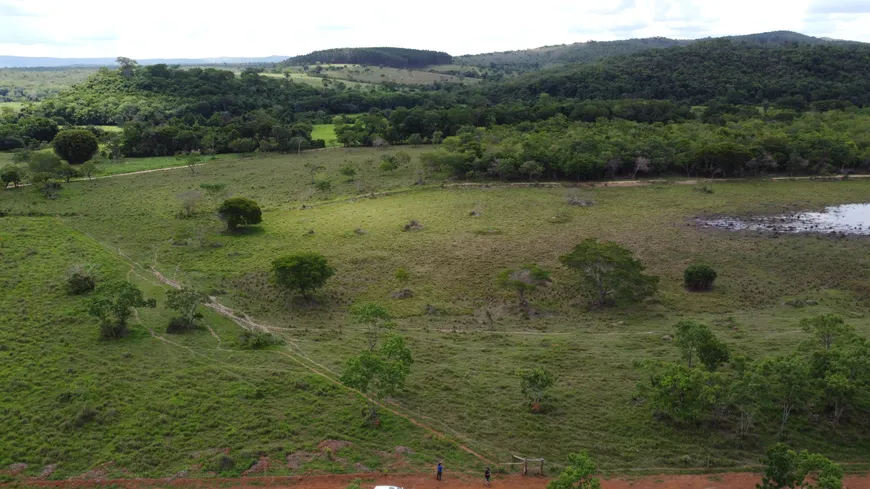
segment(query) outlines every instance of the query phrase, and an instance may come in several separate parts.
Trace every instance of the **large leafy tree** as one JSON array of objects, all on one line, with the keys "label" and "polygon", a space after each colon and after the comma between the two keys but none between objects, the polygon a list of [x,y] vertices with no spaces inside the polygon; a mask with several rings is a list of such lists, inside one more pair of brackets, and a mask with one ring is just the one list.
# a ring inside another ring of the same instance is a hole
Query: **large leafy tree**
[{"label": "large leafy tree", "polygon": [[373,350],[365,350],[358,355],[348,360],[340,379],[342,383],[361,392],[369,398],[369,411],[367,415],[367,422],[378,423],[377,406],[373,398],[383,399],[394,395],[404,387],[406,378],[413,363],[412,355],[402,336],[395,333],[387,333],[379,349]]},{"label": "large leafy tree", "polygon": [[657,293],[658,277],[644,275],[644,265],[635,259],[630,251],[612,241],[600,242],[592,237],[583,241],[568,254],[561,257],[560,262],[581,274],[581,285],[592,298],[592,303],[597,306],[636,302]]},{"label": "large leafy tree", "polygon": [[297,291],[304,297],[309,300],[313,291],[325,285],[326,281],[335,274],[335,269],[330,266],[326,258],[318,253],[299,253],[278,258],[272,262],[273,279],[276,284],[291,291]]},{"label": "large leafy tree", "polygon": [[225,221],[229,231],[235,231],[239,226],[260,224],[262,221],[262,212],[258,204],[254,200],[242,197],[235,197],[226,200],[218,207],[218,214],[221,220]]},{"label": "large leafy tree", "polygon": [[98,152],[98,140],[91,131],[80,129],[70,129],[59,132],[51,143],[57,155],[71,164],[81,164],[91,159]]},{"label": "large leafy tree", "polygon": [[783,443],[778,443],[769,447],[763,460],[765,467],[762,482],[756,485],[757,489],[842,489],[843,470],[840,466],[822,455],[806,451],[796,452]]},{"label": "large leafy tree", "polygon": [[800,321],[801,328],[807,333],[825,350],[829,350],[834,347],[835,343],[849,338],[855,336],[855,328],[845,323],[844,319],[839,314],[823,314],[813,317],[804,319]]},{"label": "large leafy tree", "polygon": [[145,299],[141,290],[132,283],[126,281],[109,283],[99,288],[96,295],[89,303],[88,311],[90,315],[100,320],[102,336],[108,338],[117,338],[127,335],[127,322],[134,313],[135,308],[146,307],[154,308],[157,302],[153,299]]},{"label": "large leafy tree", "polygon": [[208,298],[203,294],[189,287],[184,287],[180,289],[173,289],[166,292],[166,306],[180,314],[184,329],[192,328],[196,326],[196,320],[203,316],[197,313],[197,309],[199,305],[207,301]]},{"label": "large leafy tree", "polygon": [[808,364],[802,357],[795,355],[774,358],[763,361],[760,366],[760,371],[767,381],[767,390],[771,403],[781,411],[779,433],[783,431],[790,415],[794,409],[807,401],[811,393],[810,373]]}]

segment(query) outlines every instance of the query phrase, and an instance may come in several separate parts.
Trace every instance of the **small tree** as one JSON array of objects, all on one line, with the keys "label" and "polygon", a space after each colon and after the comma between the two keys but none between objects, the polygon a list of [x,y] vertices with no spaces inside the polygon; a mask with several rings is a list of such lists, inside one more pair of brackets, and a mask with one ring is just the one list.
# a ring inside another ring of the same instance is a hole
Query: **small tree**
[{"label": "small tree", "polygon": [[647,157],[639,156],[635,159],[633,172],[632,177],[633,180],[636,180],[638,172],[642,172],[645,173],[650,171],[650,161]]},{"label": "small tree", "polygon": [[79,169],[80,174],[89,179],[90,179],[98,172],[97,167],[94,161],[88,161],[81,165]]},{"label": "small tree", "polygon": [[524,265],[517,269],[512,269],[506,270],[500,273],[497,279],[497,284],[501,287],[515,291],[518,295],[521,308],[526,309],[528,305],[526,293],[533,291],[540,285],[544,285],[550,282],[550,272],[534,264]]},{"label": "small tree", "polygon": [[581,274],[581,284],[591,297],[593,305],[600,306],[610,304],[637,302],[656,293],[658,282],[658,277],[643,275],[644,268],[640,262],[634,259],[630,251],[613,242],[600,242],[596,239],[590,238],[577,245],[572,252],[559,258],[563,264]]},{"label": "small tree", "polygon": [[347,163],[340,168],[340,172],[343,176],[347,177],[348,181],[353,181],[357,173],[357,166],[351,163]]},{"label": "small tree", "polygon": [[687,361],[688,368],[692,368],[694,363],[694,357],[698,356],[701,361],[710,371],[714,371],[721,365],[727,362],[730,356],[727,346],[718,340],[708,326],[691,320],[684,320],[676,324],[675,344],[681,350],[683,358]]},{"label": "small tree", "polygon": [[787,421],[792,411],[798,404],[806,401],[810,396],[810,387],[809,368],[805,360],[798,356],[779,357],[766,360],[760,365],[761,373],[767,381],[767,390],[771,401],[781,412],[781,421],[778,436],[782,434]]},{"label": "small tree", "polygon": [[674,421],[686,423],[695,423],[709,417],[718,401],[725,396],[724,386],[720,374],[710,372],[700,369],[689,368],[681,364],[667,364],[666,369],[662,372],[650,375],[649,394],[649,404],[657,413],[665,415]]},{"label": "small tree", "polygon": [[197,209],[203,196],[202,192],[194,190],[188,190],[178,194],[177,197],[181,202],[181,210],[177,216],[180,218],[188,218],[196,216]]},{"label": "small tree", "polygon": [[586,451],[569,454],[567,465],[560,474],[558,478],[552,481],[548,484],[547,489],[600,489],[601,485],[599,479],[593,476],[598,472],[595,464]]},{"label": "small tree", "polygon": [[693,264],[686,268],[684,272],[684,284],[689,290],[698,291],[708,290],[712,289],[713,284],[717,277],[717,273],[712,267],[702,264]]},{"label": "small tree", "polygon": [[233,231],[239,226],[244,225],[254,225],[262,222],[262,213],[258,204],[254,201],[250,199],[242,197],[236,197],[225,200],[218,209],[218,214],[221,220],[225,221],[228,230]]},{"label": "small tree", "polygon": [[183,162],[187,166],[191,173],[191,174],[195,174],[195,168],[200,164],[202,160],[200,151],[196,150],[188,153],[183,152],[176,155],[176,160]]},{"label": "small tree", "polygon": [[181,318],[174,318],[170,323],[167,333],[175,333],[197,328],[196,320],[202,318],[202,314],[197,313],[197,307],[208,299],[207,297],[191,288],[185,287],[179,289],[173,289],[166,292],[166,306],[180,314]]},{"label": "small tree", "polygon": [[107,284],[98,290],[98,295],[90,301],[88,311],[90,315],[100,320],[101,324],[101,333],[104,338],[119,338],[127,335],[127,321],[134,313],[134,308],[145,307],[155,307],[157,302],[153,299],[144,300],[142,291],[132,283],[126,281]]},{"label": "small tree", "polygon": [[756,489],[789,489],[793,488],[808,489],[842,489],[843,470],[838,464],[834,463],[822,455],[810,453],[805,450],[799,453],[792,450],[784,443],[778,443],[769,447],[763,461],[765,467],[762,482],[756,485]]},{"label": "small tree", "polygon": [[323,176],[315,180],[314,186],[317,190],[324,193],[329,192],[332,188],[332,182],[327,176]]},{"label": "small tree", "polygon": [[392,328],[392,318],[386,309],[379,305],[374,303],[359,303],[353,305],[350,309],[350,315],[355,322],[365,325],[367,329],[366,334],[370,351],[374,351],[379,339],[381,328]]},{"label": "small tree", "polygon": [[844,319],[839,314],[823,314],[809,318],[805,318],[800,321],[800,326],[806,333],[810,334],[817,344],[819,345],[826,351],[830,350],[838,340],[844,340],[855,336],[855,328],[845,323]]},{"label": "small tree", "polygon": [[552,372],[542,367],[537,367],[529,369],[521,369],[517,370],[516,375],[520,378],[521,392],[531,403],[532,410],[535,412],[540,412],[540,404],[542,401],[546,390],[550,388],[555,383],[555,379]]},{"label": "small tree", "polygon": [[0,179],[4,184],[4,188],[8,188],[10,184],[15,188],[21,183],[22,179],[20,174],[18,170],[14,168],[8,168],[0,175]]},{"label": "small tree", "polygon": [[330,266],[323,255],[316,253],[299,253],[278,258],[272,262],[273,278],[276,284],[291,291],[298,291],[307,300],[311,300],[311,292],[325,285],[326,281],[335,274],[335,270]]},{"label": "small tree", "polygon": [[81,164],[91,159],[97,152],[99,148],[97,139],[91,131],[82,129],[70,129],[59,132],[55,137],[52,143],[55,153],[61,158],[72,164]]},{"label": "small tree", "polygon": [[410,350],[406,345],[403,337],[395,333],[387,333],[379,350],[365,350],[357,356],[348,360],[340,379],[342,383],[359,391],[369,399],[369,411],[366,415],[366,420],[373,424],[378,424],[377,406],[373,398],[383,399],[394,395],[404,387],[405,380],[410,371],[413,360]]},{"label": "small tree", "polygon": [[543,174],[544,168],[543,166],[535,161],[525,161],[519,168],[519,171],[521,174],[525,174],[529,176],[529,180],[531,181],[538,178]]},{"label": "small tree", "polygon": [[424,143],[424,139],[419,133],[415,133],[410,135],[408,139],[408,143],[414,147],[416,147]]}]

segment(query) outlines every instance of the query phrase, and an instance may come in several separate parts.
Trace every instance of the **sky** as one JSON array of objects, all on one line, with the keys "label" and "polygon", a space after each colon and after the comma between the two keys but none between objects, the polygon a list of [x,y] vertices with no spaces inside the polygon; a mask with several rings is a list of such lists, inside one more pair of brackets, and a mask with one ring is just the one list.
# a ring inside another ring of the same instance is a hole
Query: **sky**
[{"label": "sky", "polygon": [[342,47],[391,46],[444,51],[456,55],[531,48],[546,45],[657,36],[686,39],[782,30],[791,30],[815,36],[870,42],[870,0],[539,0],[532,2],[513,0],[444,0],[420,3],[395,0],[331,0],[327,1],[247,0],[243,1],[203,0],[150,0],[144,3],[113,0],[0,0],[0,56],[74,57],[191,58],[230,56],[300,55],[315,50]]}]

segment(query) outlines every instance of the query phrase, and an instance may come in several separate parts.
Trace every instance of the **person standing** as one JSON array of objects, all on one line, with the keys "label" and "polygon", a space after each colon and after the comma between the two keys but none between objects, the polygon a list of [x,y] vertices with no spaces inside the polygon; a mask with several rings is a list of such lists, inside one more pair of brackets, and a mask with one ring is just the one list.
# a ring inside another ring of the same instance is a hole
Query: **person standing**
[{"label": "person standing", "polygon": [[438,481],[441,481],[442,479],[443,468],[443,464],[440,460],[437,466],[437,475],[436,477]]},{"label": "person standing", "polygon": [[485,480],[486,486],[489,486],[490,484],[491,472],[490,467],[486,467],[485,472]]}]

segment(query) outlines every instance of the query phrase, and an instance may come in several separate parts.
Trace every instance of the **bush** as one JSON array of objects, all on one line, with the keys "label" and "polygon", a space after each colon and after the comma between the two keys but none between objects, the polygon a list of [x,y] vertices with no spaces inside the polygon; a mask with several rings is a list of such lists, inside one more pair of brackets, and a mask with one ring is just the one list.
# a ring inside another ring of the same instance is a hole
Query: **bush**
[{"label": "bush", "polygon": [[396,171],[399,167],[399,163],[397,159],[392,155],[385,155],[382,157],[382,161],[379,167],[381,171],[388,172]]},{"label": "bush", "polygon": [[238,226],[258,224],[262,222],[262,212],[258,204],[254,201],[250,199],[242,197],[236,197],[225,200],[218,210],[219,217],[226,222],[228,230],[235,230]]},{"label": "bush", "polygon": [[239,336],[238,341],[240,346],[245,349],[251,349],[253,350],[266,348],[270,346],[282,344],[282,340],[269,332],[263,331],[256,331],[244,330]]},{"label": "bush", "polygon": [[80,129],[71,129],[59,132],[52,142],[53,149],[57,155],[71,164],[81,164],[91,159],[98,150],[98,140],[91,131]]},{"label": "bush", "polygon": [[684,272],[684,281],[686,288],[696,291],[712,290],[713,284],[717,277],[717,272],[710,266],[702,264],[692,264]]},{"label": "bush", "polygon": [[326,192],[330,191],[332,187],[332,183],[330,179],[326,178],[320,178],[315,181],[314,185],[317,190],[322,192]]},{"label": "bush", "polygon": [[88,265],[77,265],[67,270],[67,287],[70,294],[75,295],[80,295],[85,294],[95,289],[96,285],[95,271],[95,267]]},{"label": "bush", "polygon": [[4,185],[4,188],[8,187],[11,183],[15,188],[20,184],[22,179],[20,174],[18,170],[14,168],[8,168],[0,175],[0,179]]}]

